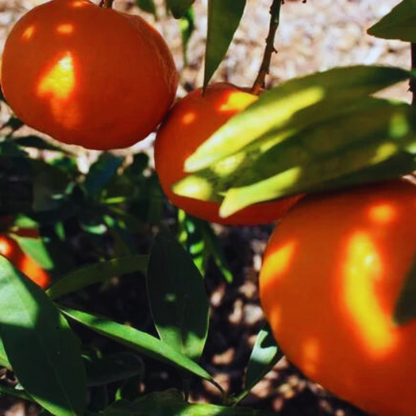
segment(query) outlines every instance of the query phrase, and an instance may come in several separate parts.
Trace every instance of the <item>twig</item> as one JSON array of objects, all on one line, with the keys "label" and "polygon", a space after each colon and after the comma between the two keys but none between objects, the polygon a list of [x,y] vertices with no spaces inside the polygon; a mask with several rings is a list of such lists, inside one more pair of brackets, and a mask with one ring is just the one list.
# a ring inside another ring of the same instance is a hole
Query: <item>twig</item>
[{"label": "twig", "polygon": [[100,0],[99,7],[105,8],[109,8],[111,9],[113,5],[114,0]]},{"label": "twig", "polygon": [[258,95],[261,90],[265,88],[265,77],[269,74],[270,70],[270,66],[272,54],[277,51],[274,46],[275,35],[279,25],[280,17],[281,0],[274,0],[270,9],[271,20],[270,18],[269,32],[266,39],[266,46],[264,54],[263,59],[259,72],[251,90],[252,94]]},{"label": "twig", "polygon": [[[414,74],[410,81],[410,86],[409,91],[413,94],[412,105],[416,107],[416,74]],[[411,67],[412,71],[416,71],[416,43],[412,43],[411,46]]]}]

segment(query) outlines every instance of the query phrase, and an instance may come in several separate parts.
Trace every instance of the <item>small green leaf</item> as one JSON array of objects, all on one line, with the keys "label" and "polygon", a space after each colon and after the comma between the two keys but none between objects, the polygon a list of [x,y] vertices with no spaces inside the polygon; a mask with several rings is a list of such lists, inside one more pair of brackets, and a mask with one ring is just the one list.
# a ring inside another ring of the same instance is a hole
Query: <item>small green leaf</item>
[{"label": "small green leaf", "polygon": [[173,15],[176,19],[183,17],[190,7],[191,7],[195,0],[166,0],[168,7],[171,11]]},{"label": "small green leaf", "polygon": [[97,161],[91,166],[89,171],[85,179],[84,183],[84,187],[87,193],[91,197],[95,197],[100,194],[109,183],[113,177],[117,174],[117,171],[123,162],[123,158],[108,152],[101,154]]},{"label": "small green leaf", "polygon": [[408,272],[407,277],[400,292],[399,297],[396,304],[393,316],[393,321],[398,325],[405,325],[416,317],[416,257],[415,256],[411,269]]},{"label": "small green leaf", "polygon": [[201,367],[193,361],[175,350],[171,346],[148,334],[128,326],[117,323],[102,317],[71,309],[61,307],[61,310],[72,319],[84,325],[98,333],[132,349],[140,352],[156,360],[167,363],[176,367],[194,374],[211,382],[212,377]]},{"label": "small green leaf", "polygon": [[190,7],[184,14],[181,18],[179,22],[179,26],[181,34],[182,42],[183,57],[184,65],[187,66],[187,51],[189,42],[192,35],[195,29],[195,16],[193,7]]},{"label": "small green leaf", "polygon": [[105,356],[101,358],[94,356],[83,356],[87,377],[88,386],[100,386],[119,381],[122,381],[144,373],[144,364],[142,359],[138,356],[129,352],[122,352]]},{"label": "small green leaf", "polygon": [[11,368],[11,366],[9,362],[5,351],[3,342],[2,341],[0,337],[0,367],[4,367],[10,370]]},{"label": "small green leaf", "polygon": [[131,255],[98,263],[78,269],[63,276],[50,287],[46,292],[51,299],[55,299],[65,294],[76,291],[96,283],[102,282],[113,277],[127,273],[131,273],[139,271],[144,272],[146,271],[148,262],[148,256],[138,255]]},{"label": "small green leaf", "polygon": [[267,323],[260,331],[250,357],[247,370],[245,382],[245,389],[249,391],[266,375],[283,356],[282,352],[276,343],[273,336],[270,326]]},{"label": "small green leaf", "polygon": [[28,237],[22,236],[16,233],[10,233],[9,235],[17,242],[19,246],[22,250],[45,270],[51,270],[55,267],[52,259],[42,238],[38,236],[39,237]]},{"label": "small green leaf", "polygon": [[136,2],[137,7],[146,12],[152,14],[157,18],[157,12],[154,0],[135,0]]},{"label": "small green leaf", "polygon": [[359,99],[367,96],[409,78],[411,73],[399,68],[376,66],[352,66],[336,68],[320,73],[315,73],[302,78],[296,78],[263,93],[258,100],[244,111],[233,117],[198,148],[196,152],[187,159],[185,166],[186,172],[194,172],[207,168],[228,157],[236,154],[253,142],[258,142],[260,138],[267,137],[268,131],[283,132],[294,128],[298,130],[309,127],[328,118],[343,112],[343,107],[347,104],[355,103]]},{"label": "small green leaf", "polygon": [[26,136],[20,137],[13,139],[15,143],[19,145],[19,146],[32,148],[40,150],[45,150],[54,151],[66,154],[72,154],[67,150],[55,145],[37,136],[33,135]]},{"label": "small green leaf", "polygon": [[85,370],[82,361],[77,341],[65,319],[46,295],[38,286],[12,266],[11,262],[0,256],[0,335],[10,363],[20,382],[25,389],[36,401],[53,414],[65,416],[77,416],[84,413],[87,395]]},{"label": "small green leaf", "polygon": [[204,88],[207,86],[211,78],[223,59],[230,45],[241,20],[246,4],[246,0],[208,0],[208,19],[207,38],[205,58]]},{"label": "small green leaf", "polygon": [[150,305],[154,321],[160,337],[162,341],[196,361],[201,357],[207,336],[208,328],[208,314],[209,304],[202,277],[189,254],[183,248],[170,234],[163,232],[157,235],[151,252],[147,277],[147,283]]},{"label": "small green leaf", "polygon": [[246,408],[229,407],[207,404],[191,404],[184,401],[181,392],[173,389],[162,392],[152,393],[144,397],[133,402],[123,401],[116,402],[108,408],[104,410],[104,416],[271,416],[276,415],[273,413]]},{"label": "small green leaf", "polygon": [[368,30],[368,33],[373,36],[385,39],[398,39],[403,41],[415,43],[416,41],[416,0],[402,0],[398,5],[393,8],[390,12]]}]

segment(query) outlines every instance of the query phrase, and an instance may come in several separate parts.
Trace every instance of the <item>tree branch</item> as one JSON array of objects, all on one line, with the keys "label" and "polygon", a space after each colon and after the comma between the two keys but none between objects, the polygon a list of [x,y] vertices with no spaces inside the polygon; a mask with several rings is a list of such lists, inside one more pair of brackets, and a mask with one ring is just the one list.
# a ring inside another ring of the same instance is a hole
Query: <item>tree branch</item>
[{"label": "tree branch", "polygon": [[270,18],[269,32],[266,39],[266,46],[264,54],[263,59],[259,72],[251,90],[252,93],[258,95],[261,90],[265,88],[265,80],[270,71],[270,66],[272,54],[277,51],[274,47],[274,43],[275,35],[279,25],[280,19],[280,10],[282,2],[281,0],[274,0],[270,9],[271,20]]},{"label": "tree branch", "polygon": [[[416,106],[416,74],[411,78],[410,82],[410,86],[409,91],[413,94],[412,105]],[[416,43],[412,43],[411,46],[411,69],[416,72]]]}]

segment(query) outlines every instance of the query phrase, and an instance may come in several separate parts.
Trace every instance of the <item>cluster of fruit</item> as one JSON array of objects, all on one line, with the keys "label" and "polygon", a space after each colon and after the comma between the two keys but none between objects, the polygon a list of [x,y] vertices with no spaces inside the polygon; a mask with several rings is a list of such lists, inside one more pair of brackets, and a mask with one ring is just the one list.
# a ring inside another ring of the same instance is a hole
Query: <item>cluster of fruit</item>
[{"label": "cluster of fruit", "polygon": [[100,7],[86,0],[53,0],[28,12],[15,26],[6,41],[1,71],[1,83],[5,97],[15,112],[26,124],[63,142],[100,150],[128,147],[145,138],[160,125],[155,141],[155,164],[162,188],[172,203],[195,216],[212,222],[236,225],[251,225],[283,219],[269,241],[260,275],[260,295],[262,304],[275,336],[289,359],[309,376],[342,397],[377,415],[413,415],[413,394],[416,389],[416,381],[405,376],[416,371],[413,349],[416,341],[416,321],[395,328],[391,318],[396,300],[412,262],[416,246],[416,221],[412,215],[416,207],[416,193],[413,185],[398,181],[317,196],[295,197],[251,206],[225,219],[219,216],[219,204],[178,196],[171,191],[172,185],[184,177],[183,163],[207,138],[230,118],[255,101],[258,97],[242,89],[226,83],[211,84],[205,91],[195,90],[171,107],[176,95],[178,76],[172,56],[161,35],[141,18]]}]

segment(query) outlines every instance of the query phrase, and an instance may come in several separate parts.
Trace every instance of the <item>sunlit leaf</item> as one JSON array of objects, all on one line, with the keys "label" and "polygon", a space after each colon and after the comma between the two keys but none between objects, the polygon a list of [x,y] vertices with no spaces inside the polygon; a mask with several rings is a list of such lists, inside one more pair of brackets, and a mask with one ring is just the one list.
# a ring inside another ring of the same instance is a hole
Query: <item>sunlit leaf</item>
[{"label": "sunlit leaf", "polygon": [[185,169],[189,172],[200,170],[237,153],[269,132],[294,128],[298,130],[305,128],[342,112],[345,103],[353,103],[357,100],[409,78],[410,73],[400,68],[373,66],[350,66],[352,67],[335,68],[327,71],[293,79],[262,94],[258,100],[243,112],[233,117],[190,156],[185,163]]},{"label": "sunlit leaf", "polygon": [[189,358],[175,350],[171,346],[148,334],[128,326],[116,323],[106,318],[67,308],[61,308],[62,311],[72,319],[86,326],[96,332],[117,342],[152,358],[159,361],[167,363],[183,370],[187,371],[207,380],[212,380],[211,376],[201,367]]},{"label": "sunlit leaf", "polygon": [[11,369],[11,365],[8,360],[4,347],[4,345],[0,337],[0,367],[4,367],[10,369]]},{"label": "sunlit leaf", "polygon": [[50,287],[48,289],[46,293],[51,299],[55,299],[65,294],[73,292],[81,289],[96,283],[102,282],[110,278],[127,273],[131,273],[139,271],[144,272],[146,271],[148,262],[148,256],[138,255],[131,255],[106,261],[83,267],[77,270],[71,272],[63,276]]},{"label": "sunlit leaf", "polygon": [[156,328],[162,341],[194,360],[198,360],[204,347],[207,336],[208,326],[208,310],[209,304],[202,277],[189,254],[183,248],[170,234],[163,232],[157,235],[151,252],[147,277],[147,283],[150,305]]},{"label": "sunlit leaf", "polygon": [[188,9],[191,7],[195,0],[166,0],[167,4],[173,15],[176,19],[178,19],[184,16]]},{"label": "sunlit leaf", "polygon": [[86,377],[77,341],[65,319],[50,300],[38,286],[12,266],[10,262],[4,258],[0,256],[0,335],[10,363],[21,384],[34,399],[53,414],[65,416],[77,416],[84,413],[86,402]]},{"label": "sunlit leaf", "polygon": [[398,5],[393,8],[390,12],[368,30],[369,34],[380,38],[389,39],[397,39],[409,42],[416,42],[416,0],[402,0]]},{"label": "sunlit leaf", "polygon": [[231,43],[235,33],[239,25],[246,4],[246,0],[208,0],[208,21],[207,38],[205,58],[204,88],[207,86],[211,78],[223,59]]}]

